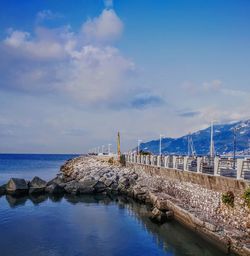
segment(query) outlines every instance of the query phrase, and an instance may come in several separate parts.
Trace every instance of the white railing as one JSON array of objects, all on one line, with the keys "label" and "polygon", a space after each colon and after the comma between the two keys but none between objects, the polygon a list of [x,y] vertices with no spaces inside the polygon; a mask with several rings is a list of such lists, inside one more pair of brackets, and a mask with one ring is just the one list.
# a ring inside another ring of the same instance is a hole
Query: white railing
[{"label": "white railing", "polygon": [[152,166],[171,169],[176,169],[182,171],[187,171],[207,174],[208,175],[223,176],[232,178],[250,180],[250,159],[238,159],[214,157],[215,158],[203,157],[176,156],[172,155],[163,156],[155,155],[146,155],[130,154],[126,154],[126,161],[130,163],[134,163],[143,165]]}]

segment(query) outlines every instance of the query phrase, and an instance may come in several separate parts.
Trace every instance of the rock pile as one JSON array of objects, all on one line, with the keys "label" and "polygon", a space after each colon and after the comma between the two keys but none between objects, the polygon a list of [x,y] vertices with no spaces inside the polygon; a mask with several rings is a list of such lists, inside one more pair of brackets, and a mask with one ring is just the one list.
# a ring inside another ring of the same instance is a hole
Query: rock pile
[{"label": "rock pile", "polygon": [[[111,195],[125,195],[152,206],[152,210],[150,218],[153,222],[162,223],[173,218],[173,214],[179,219],[194,229],[220,240],[229,248],[232,247],[243,255],[249,255],[249,250],[246,246],[250,244],[249,233],[250,226],[249,221],[249,215],[240,214],[241,222],[231,221],[224,222],[225,216],[234,216],[233,210],[224,209],[221,205],[221,194],[215,191],[209,190],[191,182],[183,182],[175,181],[159,175],[152,175],[139,166],[124,167],[111,161],[93,157],[79,157],[68,161],[62,166],[60,172],[57,177],[48,182],[36,177],[30,182],[20,179],[11,179],[6,185],[0,186],[0,196],[6,194],[24,194],[35,195],[48,194],[56,196],[65,194],[72,196],[83,194],[91,194],[95,193]],[[232,211],[231,215],[224,213],[227,211]],[[230,217],[230,220],[236,220],[236,217]],[[242,250],[242,243],[245,247]]]}]

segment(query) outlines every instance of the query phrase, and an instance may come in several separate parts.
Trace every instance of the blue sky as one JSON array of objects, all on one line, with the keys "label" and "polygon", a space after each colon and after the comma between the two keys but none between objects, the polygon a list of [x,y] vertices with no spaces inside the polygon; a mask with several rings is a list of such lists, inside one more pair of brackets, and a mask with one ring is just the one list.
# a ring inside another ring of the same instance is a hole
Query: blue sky
[{"label": "blue sky", "polygon": [[208,126],[210,121],[227,122],[250,118],[250,78],[249,74],[250,58],[249,46],[250,42],[250,2],[246,0],[212,0],[208,1],[196,0],[113,0],[81,0],[76,1],[58,0],[35,0],[31,1],[3,0],[0,4],[0,139],[0,152],[83,152],[94,146],[112,143],[115,148],[115,138],[117,131],[121,130],[123,150],[136,145],[138,139],[146,140],[156,138],[161,134],[174,137]]}]

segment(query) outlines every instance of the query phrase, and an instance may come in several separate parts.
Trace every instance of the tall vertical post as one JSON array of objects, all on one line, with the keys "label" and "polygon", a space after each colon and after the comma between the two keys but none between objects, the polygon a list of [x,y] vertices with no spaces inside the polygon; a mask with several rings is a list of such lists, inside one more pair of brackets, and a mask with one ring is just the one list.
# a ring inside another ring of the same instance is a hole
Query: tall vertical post
[{"label": "tall vertical post", "polygon": [[214,134],[213,136],[214,132],[214,124],[212,120],[211,124],[211,128],[210,141],[210,157],[212,160],[215,154],[214,140],[213,138]]},{"label": "tall vertical post", "polygon": [[162,153],[162,136],[160,133],[159,146],[159,154],[161,157]]},{"label": "tall vertical post", "polygon": [[119,160],[121,155],[120,141],[120,132],[118,132],[117,139],[117,153]]},{"label": "tall vertical post", "polygon": [[237,135],[236,132],[236,127],[234,127],[233,131],[234,133],[233,138],[234,136],[233,147],[233,168],[235,171],[236,167],[236,145],[237,147],[236,141],[237,137],[235,136]]}]

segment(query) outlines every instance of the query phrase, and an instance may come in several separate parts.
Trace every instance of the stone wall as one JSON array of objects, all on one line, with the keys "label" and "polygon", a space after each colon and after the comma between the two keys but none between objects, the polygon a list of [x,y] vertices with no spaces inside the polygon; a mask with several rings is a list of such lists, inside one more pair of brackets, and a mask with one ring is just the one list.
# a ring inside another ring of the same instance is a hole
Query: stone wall
[{"label": "stone wall", "polygon": [[[181,221],[197,229],[197,224],[195,220],[190,220],[189,213],[193,213],[201,222],[201,227],[210,222],[208,230],[222,232],[227,235],[236,239],[232,242],[236,244],[243,239],[245,244],[250,247],[250,210],[244,202],[242,196],[247,188],[250,187],[250,182],[219,176],[213,176],[191,172],[144,165],[139,164],[127,163],[128,167],[132,168],[138,172],[144,172],[151,175],[153,177],[161,177],[165,182],[164,194],[166,193],[177,200],[175,206],[180,206],[180,208],[186,210],[186,214],[181,212],[176,207],[177,211],[175,215]],[[227,191],[232,191],[235,197],[234,202],[234,207],[228,206],[222,203],[222,195]]]}]

